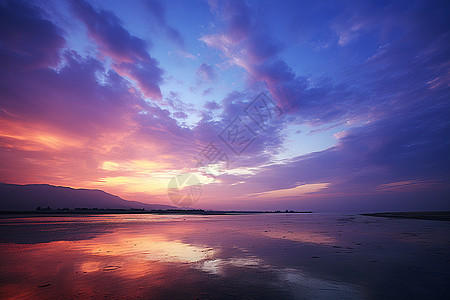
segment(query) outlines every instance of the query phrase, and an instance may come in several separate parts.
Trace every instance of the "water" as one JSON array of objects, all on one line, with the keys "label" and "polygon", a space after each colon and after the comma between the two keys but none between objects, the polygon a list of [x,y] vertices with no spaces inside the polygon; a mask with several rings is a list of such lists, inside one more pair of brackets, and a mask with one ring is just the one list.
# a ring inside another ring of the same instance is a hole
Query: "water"
[{"label": "water", "polygon": [[191,216],[129,215],[4,217],[0,219],[0,298],[41,299],[55,298],[170,299],[324,299],[449,298],[450,266],[450,222],[380,218],[348,214],[259,214],[253,215]]}]

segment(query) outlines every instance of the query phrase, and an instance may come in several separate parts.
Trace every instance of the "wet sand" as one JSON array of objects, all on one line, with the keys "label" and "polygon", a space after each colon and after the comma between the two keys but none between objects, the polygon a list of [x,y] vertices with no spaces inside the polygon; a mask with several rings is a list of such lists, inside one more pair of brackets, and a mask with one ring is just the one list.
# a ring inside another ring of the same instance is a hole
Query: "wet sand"
[{"label": "wet sand", "polygon": [[170,216],[166,215],[109,215],[28,217],[20,216],[0,219],[0,298],[42,299],[55,298],[166,299],[325,299],[450,298],[450,222],[385,218],[377,218],[355,214],[259,214],[253,215]]}]

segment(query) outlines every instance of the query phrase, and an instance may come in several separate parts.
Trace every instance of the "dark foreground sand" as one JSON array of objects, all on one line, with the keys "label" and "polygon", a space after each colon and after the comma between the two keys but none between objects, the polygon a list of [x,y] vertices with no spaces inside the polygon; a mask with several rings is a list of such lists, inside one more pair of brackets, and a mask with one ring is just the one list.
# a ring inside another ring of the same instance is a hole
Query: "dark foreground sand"
[{"label": "dark foreground sand", "polygon": [[258,215],[175,216],[137,215],[64,216],[0,218],[0,298],[39,299],[105,298],[112,299],[425,299],[450,299],[450,222],[386,218],[378,218],[353,214],[262,214]]}]

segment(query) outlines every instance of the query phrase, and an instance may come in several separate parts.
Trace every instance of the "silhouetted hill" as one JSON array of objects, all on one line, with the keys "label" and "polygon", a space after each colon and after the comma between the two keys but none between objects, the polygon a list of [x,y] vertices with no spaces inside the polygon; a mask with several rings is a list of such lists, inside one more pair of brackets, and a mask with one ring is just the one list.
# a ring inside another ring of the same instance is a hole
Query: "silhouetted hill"
[{"label": "silhouetted hill", "polygon": [[39,206],[44,207],[51,207],[52,209],[63,208],[67,208],[71,209],[78,208],[123,208],[128,209],[133,208],[150,210],[153,209],[172,209],[177,207],[167,205],[151,204],[147,204],[135,201],[128,201],[100,190],[79,189],[41,184],[20,185],[0,183],[0,210],[35,209]]}]

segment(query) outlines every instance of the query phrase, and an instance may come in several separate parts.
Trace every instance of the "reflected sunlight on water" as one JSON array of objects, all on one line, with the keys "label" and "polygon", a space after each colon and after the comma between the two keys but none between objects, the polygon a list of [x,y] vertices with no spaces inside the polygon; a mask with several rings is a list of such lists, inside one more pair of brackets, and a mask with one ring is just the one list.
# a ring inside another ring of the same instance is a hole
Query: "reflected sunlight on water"
[{"label": "reflected sunlight on water", "polygon": [[64,298],[167,298],[176,299],[265,298],[306,299],[339,298],[354,299],[416,295],[446,295],[449,276],[449,224],[445,222],[385,219],[353,215],[348,216],[327,214],[265,214],[261,215],[208,216],[113,215],[105,216],[22,217],[0,219],[0,298],[42,299],[51,297]]}]

